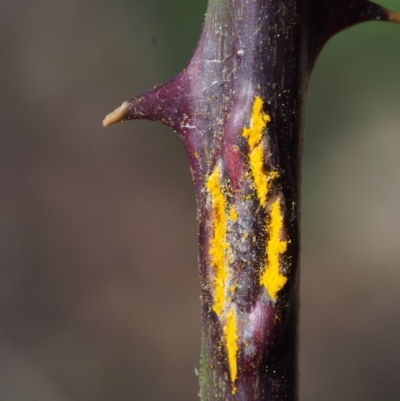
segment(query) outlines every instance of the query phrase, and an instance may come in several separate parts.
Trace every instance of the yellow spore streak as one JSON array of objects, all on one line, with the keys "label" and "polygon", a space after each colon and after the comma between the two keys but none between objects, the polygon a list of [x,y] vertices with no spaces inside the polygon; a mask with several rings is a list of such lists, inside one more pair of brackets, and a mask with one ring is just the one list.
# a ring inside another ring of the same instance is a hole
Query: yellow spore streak
[{"label": "yellow spore streak", "polygon": [[248,139],[250,150],[253,150],[257,144],[261,141],[263,133],[266,127],[268,122],[271,120],[269,115],[266,114],[262,111],[264,103],[262,97],[256,96],[253,106],[250,127],[243,130],[243,136]]},{"label": "yellow spore streak", "polygon": [[261,205],[266,208],[268,192],[268,177],[264,171],[264,164],[263,147],[261,141],[268,122],[271,120],[270,116],[266,114],[262,111],[264,102],[261,97],[256,96],[253,106],[251,120],[249,128],[244,127],[242,135],[248,140],[250,151],[249,157],[251,170],[253,175],[255,188]]},{"label": "yellow spore streak", "polygon": [[224,331],[228,355],[228,359],[231,381],[233,386],[232,390],[232,394],[235,394],[237,389],[234,385],[237,378],[237,364],[238,342],[238,332],[236,320],[236,314],[234,309],[231,309],[227,319],[227,322],[224,328]]},{"label": "yellow spore streak", "polygon": [[[235,310],[231,308],[228,313],[226,306],[230,301],[226,294],[226,287],[228,283],[229,275],[226,254],[226,250],[230,247],[226,239],[228,221],[238,221],[238,213],[232,205],[228,214],[227,205],[227,201],[222,189],[221,180],[221,167],[217,166],[207,180],[207,188],[212,198],[214,230],[209,252],[212,257],[212,263],[215,270],[215,290],[213,310],[224,319],[227,314],[226,322],[224,326],[224,333],[228,359],[230,375],[232,383],[232,394],[235,394],[237,390],[234,384],[237,378],[238,370],[237,366],[238,342],[238,331]],[[231,292],[235,291],[236,287],[234,284],[229,287]]]},{"label": "yellow spore streak", "polygon": [[212,262],[215,269],[215,296],[213,308],[217,315],[221,315],[226,301],[225,284],[228,278],[228,273],[225,258],[225,252],[228,247],[226,240],[227,224],[227,202],[220,183],[221,167],[217,166],[207,180],[207,187],[212,197],[214,217],[214,231],[210,246],[210,254],[212,257]]},{"label": "yellow spore streak", "polygon": [[269,191],[268,184],[268,178],[263,170],[264,161],[262,144],[259,144],[249,155],[250,160],[250,164],[254,180],[254,183],[260,203],[264,207],[266,207],[268,192]]},{"label": "yellow spore streak", "polygon": [[267,229],[269,236],[267,244],[267,266],[261,278],[261,284],[265,286],[271,298],[275,301],[277,298],[277,294],[283,287],[288,279],[280,272],[280,255],[286,252],[287,248],[287,241],[281,241],[280,237],[283,226],[283,218],[281,212],[281,207],[280,200],[277,200],[273,203],[271,212],[270,219]]}]

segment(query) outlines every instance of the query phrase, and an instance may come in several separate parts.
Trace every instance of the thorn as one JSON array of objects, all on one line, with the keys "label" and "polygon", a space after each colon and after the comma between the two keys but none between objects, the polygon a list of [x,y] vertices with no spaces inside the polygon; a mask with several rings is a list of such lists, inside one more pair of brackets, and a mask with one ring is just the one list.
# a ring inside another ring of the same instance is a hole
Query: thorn
[{"label": "thorn", "polygon": [[386,13],[387,21],[391,22],[400,23],[400,14],[395,12],[388,9],[384,9]]},{"label": "thorn", "polygon": [[124,121],[126,118],[126,114],[128,103],[126,100],[121,106],[109,114],[107,115],[103,121],[103,127],[107,127],[113,124]]},{"label": "thorn", "polygon": [[127,120],[140,119],[144,120],[157,121],[171,127],[176,131],[182,132],[182,122],[184,118],[190,123],[190,119],[192,106],[190,102],[188,78],[184,74],[180,74],[175,78],[168,82],[130,99],[126,101],[118,108],[107,116],[103,121],[103,126],[107,127],[113,124]]},{"label": "thorn", "polygon": [[357,24],[369,21],[386,21],[400,23],[400,14],[385,8],[380,5],[368,0],[314,0],[314,8],[315,16],[317,16],[315,25],[310,36],[310,47],[309,51],[310,57],[310,68],[312,68],[321,50],[328,40],[336,34]]}]

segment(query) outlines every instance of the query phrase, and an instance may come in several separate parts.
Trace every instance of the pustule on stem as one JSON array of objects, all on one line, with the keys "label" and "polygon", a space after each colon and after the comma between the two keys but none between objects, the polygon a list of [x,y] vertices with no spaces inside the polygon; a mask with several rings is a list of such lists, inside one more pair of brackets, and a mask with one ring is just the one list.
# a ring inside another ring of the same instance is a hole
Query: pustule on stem
[{"label": "pustule on stem", "polygon": [[304,116],[304,101],[309,77],[317,56],[328,39],[336,33],[360,22],[371,20],[400,21],[400,16],[366,0],[210,0],[203,31],[195,52],[186,70],[171,81],[127,101],[103,121],[104,126],[131,119],[147,119],[161,122],[173,128],[181,137],[188,155],[195,185],[198,206],[200,269],[203,330],[200,383],[201,400],[275,401],[297,400],[297,341],[299,254],[300,179]]}]

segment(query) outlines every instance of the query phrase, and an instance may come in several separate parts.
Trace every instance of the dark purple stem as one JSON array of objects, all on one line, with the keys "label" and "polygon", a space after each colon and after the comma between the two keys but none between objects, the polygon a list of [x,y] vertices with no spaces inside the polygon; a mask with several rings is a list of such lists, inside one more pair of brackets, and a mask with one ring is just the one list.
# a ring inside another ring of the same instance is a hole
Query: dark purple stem
[{"label": "dark purple stem", "polygon": [[202,34],[195,52],[186,70],[169,82],[128,101],[104,120],[105,125],[129,119],[146,119],[163,122],[173,128],[181,137],[188,155],[196,189],[199,224],[199,245],[203,331],[200,382],[201,400],[280,401],[297,399],[297,335],[299,290],[300,188],[305,96],[311,71],[320,50],[332,35],[355,24],[370,20],[387,20],[399,22],[399,16],[365,0],[211,0]]}]

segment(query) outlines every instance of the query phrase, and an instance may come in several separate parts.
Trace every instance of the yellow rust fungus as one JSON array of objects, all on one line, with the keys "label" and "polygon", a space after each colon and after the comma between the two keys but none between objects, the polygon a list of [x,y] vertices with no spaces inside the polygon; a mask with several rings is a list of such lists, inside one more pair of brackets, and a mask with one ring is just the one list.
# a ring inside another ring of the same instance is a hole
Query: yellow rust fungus
[{"label": "yellow rust fungus", "polygon": [[283,219],[281,209],[280,198],[273,203],[270,216],[270,220],[267,229],[269,238],[267,242],[267,261],[265,270],[261,278],[261,283],[267,290],[271,298],[276,301],[278,292],[282,289],[288,279],[280,272],[280,255],[286,252],[288,241],[281,241],[281,233],[283,226]]},{"label": "yellow rust fungus", "polygon": [[[213,235],[210,242],[210,254],[212,258],[212,263],[215,270],[215,290],[213,310],[221,317],[224,322],[224,336],[226,347],[231,381],[232,383],[232,394],[236,394],[235,382],[238,374],[237,357],[239,347],[238,342],[238,331],[236,317],[236,311],[232,308],[228,309],[227,305],[232,302],[231,297],[227,297],[229,274],[229,260],[227,257],[226,252],[229,247],[227,240],[227,227],[229,222],[238,221],[238,214],[235,208],[231,207],[228,213],[227,201],[221,181],[222,170],[219,164],[211,174],[207,181],[207,188],[211,196],[213,211]],[[236,285],[233,284],[229,286],[229,290],[232,294],[236,289]]]},{"label": "yellow rust fungus", "polygon": [[224,331],[226,343],[228,358],[229,368],[232,385],[232,394],[235,394],[237,389],[234,384],[237,378],[237,365],[238,343],[238,332],[236,320],[236,314],[234,309],[231,309],[227,319],[227,322],[224,328]]},{"label": "yellow rust fungus", "polygon": [[226,300],[225,287],[228,277],[228,270],[226,264],[225,252],[228,247],[228,243],[226,242],[227,222],[227,202],[221,186],[221,167],[217,166],[207,180],[207,188],[211,194],[213,207],[214,219],[214,231],[210,246],[210,254],[212,258],[212,262],[215,269],[215,293],[213,310],[220,316],[223,311]]},{"label": "yellow rust fungus", "polygon": [[253,150],[260,142],[262,138],[264,130],[265,130],[267,123],[271,120],[269,115],[265,114],[262,109],[264,103],[261,97],[256,96],[253,106],[251,120],[249,128],[244,128],[243,132],[243,136],[248,139],[250,149]]},{"label": "yellow rust fungus", "polygon": [[264,152],[262,140],[264,132],[267,126],[267,123],[272,120],[269,115],[263,112],[263,105],[264,103],[261,97],[256,96],[253,106],[251,119],[249,128],[244,127],[242,135],[248,140],[250,153],[249,155],[251,171],[253,176],[255,189],[261,205],[265,208],[267,204],[267,201],[269,180],[274,177],[267,175],[264,170]]},{"label": "yellow rust fungus", "polygon": [[232,206],[230,210],[230,220],[234,221],[232,222],[237,222],[238,220],[238,214],[236,209]]}]

